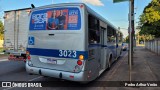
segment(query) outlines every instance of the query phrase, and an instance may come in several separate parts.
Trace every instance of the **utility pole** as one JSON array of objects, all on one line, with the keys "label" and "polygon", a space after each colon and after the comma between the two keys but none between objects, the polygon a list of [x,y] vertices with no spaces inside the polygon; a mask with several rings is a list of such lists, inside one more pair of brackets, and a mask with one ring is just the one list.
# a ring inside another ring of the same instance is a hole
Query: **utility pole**
[{"label": "utility pole", "polygon": [[130,0],[130,13],[129,11],[130,15],[129,14],[130,18],[130,27],[129,25],[130,29],[129,27],[131,33],[129,33],[129,36],[131,36],[129,39],[130,45],[131,43],[130,49],[131,53],[129,53],[129,58],[130,56],[129,61],[130,62],[131,60],[131,65],[135,64],[133,62],[133,49],[135,42],[134,43],[135,39],[135,35],[134,24],[134,0]]},{"label": "utility pole", "polygon": [[[129,24],[130,22],[129,29],[129,42],[131,43],[128,43],[132,45],[130,47],[132,48],[128,49],[132,52],[128,55],[128,63],[128,65],[131,58],[131,65],[132,64],[133,65],[134,64],[133,61],[133,49],[135,48],[133,48],[135,45],[134,46],[135,42],[135,36],[134,23],[134,0],[129,0]],[[129,57],[131,56],[131,57],[130,59]],[[130,34],[130,32],[131,32],[131,33]],[[131,36],[131,37],[130,38],[130,36]],[[128,51],[128,53],[129,53],[129,52]]]},{"label": "utility pole", "polygon": [[138,33],[138,38],[137,36],[138,41],[137,39],[138,43],[139,46],[139,40],[140,36],[139,35],[139,31]]},{"label": "utility pole", "polygon": [[134,23],[134,0],[131,0],[131,29],[132,27],[131,36],[131,55],[132,53],[131,58],[131,64],[133,65],[134,64],[133,61],[133,49],[135,42],[135,36]]},{"label": "utility pole", "polygon": [[133,38],[134,36],[134,0],[130,0],[129,3],[129,60],[128,58],[129,62],[129,81],[131,81],[131,74],[133,62],[133,48],[134,42],[133,44],[134,40]]},{"label": "utility pole", "polygon": [[131,73],[133,62],[133,42],[134,38],[133,40],[134,32],[134,0],[113,0],[114,4],[115,3],[127,1],[129,1],[129,52],[128,56],[129,66],[129,81],[131,81]]},{"label": "utility pole", "polygon": [[131,65],[132,55],[132,49],[131,51],[132,47],[132,38],[131,40],[132,36],[132,29],[131,25],[132,17],[132,12],[131,14],[132,11],[131,6],[132,6],[131,2],[133,1],[131,0],[129,0],[129,49],[128,56],[129,70],[129,81],[131,81],[131,75],[132,65],[131,67],[132,63]]}]

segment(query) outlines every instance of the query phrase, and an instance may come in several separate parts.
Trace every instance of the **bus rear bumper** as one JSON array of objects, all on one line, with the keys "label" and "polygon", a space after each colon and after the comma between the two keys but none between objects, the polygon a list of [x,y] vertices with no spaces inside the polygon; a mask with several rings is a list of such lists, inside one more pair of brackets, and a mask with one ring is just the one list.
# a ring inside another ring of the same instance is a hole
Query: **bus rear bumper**
[{"label": "bus rear bumper", "polygon": [[26,71],[31,74],[38,74],[39,75],[52,77],[56,78],[63,79],[67,80],[80,82],[87,81],[87,75],[85,73],[87,72],[85,71],[77,73],[68,72],[55,70],[42,68],[34,67],[28,65],[28,63],[26,63]]}]

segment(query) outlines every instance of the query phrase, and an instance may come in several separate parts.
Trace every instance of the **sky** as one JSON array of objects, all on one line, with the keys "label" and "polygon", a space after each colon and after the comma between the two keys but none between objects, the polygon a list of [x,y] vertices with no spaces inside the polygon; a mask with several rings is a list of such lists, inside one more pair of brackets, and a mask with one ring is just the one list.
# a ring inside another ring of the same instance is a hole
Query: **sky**
[{"label": "sky", "polygon": [[[18,9],[32,7],[29,5],[34,4],[36,8],[37,7],[52,4],[64,3],[81,2],[86,3],[87,5],[99,14],[106,19],[116,27],[120,27],[122,32],[123,32],[125,38],[128,34],[128,32],[127,30],[129,21],[128,20],[129,7],[129,3],[128,1],[124,2],[117,3],[113,3],[113,0],[0,0],[0,20],[2,20],[3,22],[4,11],[13,10]],[[139,22],[139,17],[142,13],[145,6],[147,6],[150,1],[151,3],[151,0],[135,0],[135,4],[134,2],[135,8],[135,28],[137,25],[138,20]]]}]

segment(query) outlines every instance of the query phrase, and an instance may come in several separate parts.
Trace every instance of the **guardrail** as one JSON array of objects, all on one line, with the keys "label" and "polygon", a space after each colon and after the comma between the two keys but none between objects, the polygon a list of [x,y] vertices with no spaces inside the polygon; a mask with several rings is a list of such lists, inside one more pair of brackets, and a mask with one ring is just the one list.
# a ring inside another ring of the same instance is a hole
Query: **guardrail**
[{"label": "guardrail", "polygon": [[151,51],[152,52],[157,53],[155,54],[160,55],[160,38],[158,38],[153,40],[147,41],[145,43],[145,48]]}]

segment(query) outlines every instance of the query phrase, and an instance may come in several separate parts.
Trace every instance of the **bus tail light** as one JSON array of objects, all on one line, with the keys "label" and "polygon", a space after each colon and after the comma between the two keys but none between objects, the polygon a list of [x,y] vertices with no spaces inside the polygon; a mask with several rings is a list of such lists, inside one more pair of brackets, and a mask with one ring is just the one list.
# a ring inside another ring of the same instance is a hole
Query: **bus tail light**
[{"label": "bus tail light", "polygon": [[84,56],[83,55],[79,55],[79,60],[84,60]]},{"label": "bus tail light", "polygon": [[84,62],[85,63],[83,54],[82,57],[80,54],[79,59],[77,62],[77,65],[75,67],[74,72],[80,72],[82,70],[83,66]]},{"label": "bus tail light", "polygon": [[28,58],[26,59],[30,60],[31,59],[30,55],[26,57]]},{"label": "bus tail light", "polygon": [[79,60],[77,62],[78,65],[82,65],[83,64],[84,56],[83,55],[79,55]]},{"label": "bus tail light", "polygon": [[26,56],[29,61],[31,59],[30,54],[30,52],[28,51],[26,51]]},{"label": "bus tail light", "polygon": [[26,57],[28,61],[28,65],[30,66],[34,66],[33,65],[31,61],[31,59],[30,52],[28,51],[26,51]]},{"label": "bus tail light", "polygon": [[78,65],[82,65],[82,61],[80,60],[78,60],[77,63]]}]

